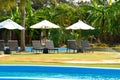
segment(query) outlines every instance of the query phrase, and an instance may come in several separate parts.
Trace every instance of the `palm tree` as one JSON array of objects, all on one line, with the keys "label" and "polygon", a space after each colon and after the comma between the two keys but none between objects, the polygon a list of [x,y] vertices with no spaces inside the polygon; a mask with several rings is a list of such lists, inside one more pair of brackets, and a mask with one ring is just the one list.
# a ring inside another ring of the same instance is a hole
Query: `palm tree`
[{"label": "palm tree", "polygon": [[[108,35],[113,36],[113,33],[118,29],[114,26],[116,26],[115,23],[117,23],[117,19],[116,21],[118,15],[120,15],[120,3],[119,1],[114,3],[112,3],[112,0],[109,1],[111,2],[106,2],[106,0],[100,1],[102,0],[95,1],[97,0],[92,0],[92,5],[88,5],[80,6],[82,8],[86,11],[87,15],[88,13],[89,15],[87,19],[88,22],[92,22],[90,23],[94,26],[96,26],[96,28],[100,29],[100,34],[99,39],[100,37],[101,41],[105,40],[104,41],[110,40],[110,37],[108,40]],[[119,33],[120,32],[116,32],[117,36]],[[119,26],[118,24],[117,26]],[[112,37],[111,39],[113,39]]]},{"label": "palm tree", "polygon": [[[28,0],[20,0],[20,4],[19,8],[20,8],[22,18],[21,16],[21,21],[22,23],[21,24],[24,28],[25,26],[25,13],[26,1]],[[22,30],[21,33],[21,51],[25,51],[25,30]]]},{"label": "palm tree", "polygon": [[[21,12],[21,16],[23,16],[21,17],[21,24],[22,26],[25,27],[25,6],[26,6],[26,2],[27,0],[0,0],[0,10],[6,12],[12,10],[12,8],[14,8],[15,6],[19,6],[20,12]],[[21,51],[24,51],[25,50],[25,30],[21,31]],[[18,4],[20,4],[18,5]],[[28,0],[29,1],[29,0]],[[17,5],[16,5],[17,4]]]}]

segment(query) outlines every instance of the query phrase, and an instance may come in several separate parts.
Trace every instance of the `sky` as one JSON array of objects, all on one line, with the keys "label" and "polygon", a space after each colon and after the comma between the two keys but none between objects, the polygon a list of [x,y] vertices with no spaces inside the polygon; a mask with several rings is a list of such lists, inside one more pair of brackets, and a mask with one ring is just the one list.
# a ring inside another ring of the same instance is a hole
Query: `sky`
[{"label": "sky", "polygon": [[[76,2],[81,1],[85,1],[83,2],[88,1],[88,2],[92,0],[73,0]],[[114,2],[115,0],[112,1]],[[108,1],[110,0],[106,0]]]}]

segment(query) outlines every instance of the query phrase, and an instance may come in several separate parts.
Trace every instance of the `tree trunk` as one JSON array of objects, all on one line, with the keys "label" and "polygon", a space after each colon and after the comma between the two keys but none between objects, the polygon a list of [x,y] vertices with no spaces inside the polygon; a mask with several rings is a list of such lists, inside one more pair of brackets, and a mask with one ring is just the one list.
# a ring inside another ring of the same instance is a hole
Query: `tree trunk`
[{"label": "tree trunk", "polygon": [[[22,30],[21,33],[21,51],[25,51],[25,30]],[[21,16],[22,19],[22,23],[21,24],[24,28],[25,26],[25,7],[21,9],[22,18]]]}]

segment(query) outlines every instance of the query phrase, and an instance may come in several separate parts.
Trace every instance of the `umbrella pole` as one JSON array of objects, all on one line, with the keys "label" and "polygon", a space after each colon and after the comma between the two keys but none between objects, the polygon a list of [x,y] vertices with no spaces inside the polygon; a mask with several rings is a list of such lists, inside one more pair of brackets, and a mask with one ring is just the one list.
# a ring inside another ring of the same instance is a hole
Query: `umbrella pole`
[{"label": "umbrella pole", "polygon": [[81,34],[81,29],[79,33],[76,32],[76,36],[77,34],[76,39],[77,43],[80,48],[81,48],[81,43],[82,39]]},{"label": "umbrella pole", "polygon": [[12,34],[10,30],[9,32],[10,36],[9,34],[9,40],[11,40]]}]

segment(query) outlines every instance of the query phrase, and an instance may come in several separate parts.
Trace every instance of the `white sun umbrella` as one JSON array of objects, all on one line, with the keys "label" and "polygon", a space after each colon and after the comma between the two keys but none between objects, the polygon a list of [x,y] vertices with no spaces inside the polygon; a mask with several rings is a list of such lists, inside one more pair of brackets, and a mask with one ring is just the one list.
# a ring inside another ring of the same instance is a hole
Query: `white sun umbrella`
[{"label": "white sun umbrella", "polygon": [[34,25],[30,26],[30,28],[39,29],[46,29],[57,28],[61,28],[59,26],[46,20],[44,20]]},{"label": "white sun umbrella", "polygon": [[90,30],[96,29],[92,27],[80,20],[76,23],[75,23],[72,25],[66,28],[66,29],[79,30],[77,29],[86,30],[92,29]]},{"label": "white sun umbrella", "polygon": [[11,20],[12,19],[8,19],[0,23],[0,29],[3,28],[10,29],[11,30],[15,29],[24,30],[25,28]]},{"label": "white sun umbrella", "polygon": [[[68,30],[92,30],[96,28],[94,28],[80,20],[79,21],[66,28]],[[80,33],[79,35],[81,35]]]},{"label": "white sun umbrella", "polygon": [[[34,25],[30,26],[30,28],[39,29],[51,29],[55,28],[53,29],[61,28],[59,26],[47,20],[44,20]],[[40,33],[42,34],[42,32]],[[44,36],[40,36],[42,37]]]},{"label": "white sun umbrella", "polygon": [[[16,29],[20,30],[24,30],[25,28],[15,22],[10,19],[8,19],[0,23],[0,29],[4,28],[7,29],[12,30]],[[10,41],[11,39],[11,30],[9,34],[10,34]]]}]

